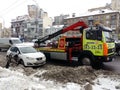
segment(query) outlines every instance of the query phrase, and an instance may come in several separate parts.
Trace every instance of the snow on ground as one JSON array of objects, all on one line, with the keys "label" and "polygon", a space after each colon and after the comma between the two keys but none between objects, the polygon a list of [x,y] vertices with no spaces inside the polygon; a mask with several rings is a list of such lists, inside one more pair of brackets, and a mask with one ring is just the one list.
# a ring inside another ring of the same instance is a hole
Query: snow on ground
[{"label": "snow on ground", "polygon": [[99,78],[95,80],[95,85],[93,86],[93,90],[120,90],[120,78],[118,77],[113,77],[115,76],[109,77],[100,76]]},{"label": "snow on ground", "polygon": [[29,76],[27,76],[21,73],[16,71],[12,71],[8,69],[3,69],[5,68],[0,67],[0,90],[80,90],[80,86],[77,84],[72,83],[68,83],[65,85],[63,85],[58,83],[58,84],[52,81],[48,81],[42,80],[41,79]]},{"label": "snow on ground", "polygon": [[[83,89],[84,85],[82,86],[79,85],[74,83],[69,83],[65,84],[57,83],[56,82],[43,80],[42,78],[38,78],[33,75],[29,76],[27,76],[20,72],[15,71],[8,69],[7,69],[0,67],[0,90],[84,90],[86,89]],[[117,86],[120,86],[120,78],[116,77],[110,78],[111,77],[99,76],[99,78],[98,78],[94,81],[95,83],[93,86],[92,84],[93,90],[120,90],[120,88]],[[36,73],[41,73],[42,75],[42,71],[40,71]]]}]

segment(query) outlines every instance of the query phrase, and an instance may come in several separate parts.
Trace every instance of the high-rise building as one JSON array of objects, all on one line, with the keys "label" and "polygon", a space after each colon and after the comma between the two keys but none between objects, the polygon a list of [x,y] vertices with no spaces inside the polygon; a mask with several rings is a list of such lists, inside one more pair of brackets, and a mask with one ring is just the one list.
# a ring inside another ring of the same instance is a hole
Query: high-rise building
[{"label": "high-rise building", "polygon": [[54,19],[54,25],[63,25],[64,23],[64,19],[70,16],[68,15],[62,15],[62,14],[59,16],[55,16]]},{"label": "high-rise building", "polygon": [[111,0],[111,6],[113,10],[117,10],[120,11],[120,0]]},{"label": "high-rise building", "polygon": [[28,5],[28,13],[31,18],[36,18],[37,14],[37,7],[34,5]]},{"label": "high-rise building", "polygon": [[28,5],[28,13],[31,18],[44,18],[42,17],[46,16],[47,12],[46,12],[41,8],[37,7],[39,6],[33,5]]}]

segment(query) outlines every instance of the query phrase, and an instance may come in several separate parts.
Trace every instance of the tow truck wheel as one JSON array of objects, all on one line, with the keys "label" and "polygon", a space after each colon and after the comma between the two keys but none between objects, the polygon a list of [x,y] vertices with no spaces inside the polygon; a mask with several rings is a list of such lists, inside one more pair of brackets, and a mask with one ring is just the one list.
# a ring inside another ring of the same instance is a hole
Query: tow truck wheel
[{"label": "tow truck wheel", "polygon": [[79,64],[81,65],[90,66],[91,64],[91,58],[87,56],[82,55],[84,56],[80,57],[79,58]]},{"label": "tow truck wheel", "polygon": [[85,56],[82,60],[82,64],[88,66],[92,65],[91,64],[91,62],[90,58],[86,57]]}]

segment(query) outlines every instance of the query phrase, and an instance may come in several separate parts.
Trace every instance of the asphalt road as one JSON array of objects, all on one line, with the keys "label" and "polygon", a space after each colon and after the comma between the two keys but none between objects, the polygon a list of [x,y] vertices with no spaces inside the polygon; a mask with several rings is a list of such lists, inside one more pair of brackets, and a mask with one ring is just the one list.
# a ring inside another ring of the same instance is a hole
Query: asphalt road
[{"label": "asphalt road", "polygon": [[110,70],[111,71],[120,73],[120,56],[116,56],[115,60],[111,62],[108,62],[104,63],[103,69],[106,70]]}]

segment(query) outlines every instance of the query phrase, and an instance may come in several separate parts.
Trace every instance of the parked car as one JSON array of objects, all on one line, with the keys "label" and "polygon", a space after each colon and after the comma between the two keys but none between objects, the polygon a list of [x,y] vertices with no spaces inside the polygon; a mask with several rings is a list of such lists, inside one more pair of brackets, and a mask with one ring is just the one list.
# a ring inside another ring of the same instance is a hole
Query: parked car
[{"label": "parked car", "polygon": [[46,59],[45,55],[41,52],[39,52],[34,48],[32,46],[21,44],[17,44],[12,46],[8,49],[7,53],[6,58],[9,59],[11,58],[17,62],[19,62],[19,63],[24,65],[25,66],[37,66],[44,65],[46,63]]},{"label": "parked car", "polygon": [[115,48],[116,54],[120,56],[120,41],[115,41]]},{"label": "parked car", "polygon": [[19,38],[12,37],[10,38],[0,38],[0,51],[3,49],[9,49],[10,46],[14,44],[22,43]]}]

